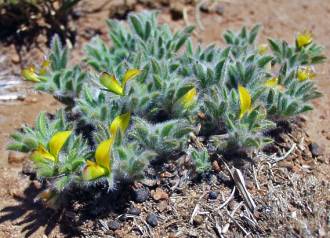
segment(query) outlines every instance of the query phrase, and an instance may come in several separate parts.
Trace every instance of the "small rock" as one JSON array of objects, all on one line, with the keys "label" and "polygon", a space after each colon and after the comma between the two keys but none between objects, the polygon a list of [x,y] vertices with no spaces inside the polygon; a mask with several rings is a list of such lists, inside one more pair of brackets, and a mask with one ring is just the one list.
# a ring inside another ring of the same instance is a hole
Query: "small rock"
[{"label": "small rock", "polygon": [[208,3],[203,3],[200,7],[200,11],[207,13],[210,11]]},{"label": "small rock", "polygon": [[24,103],[25,102],[30,104],[38,102],[38,99],[35,97],[28,97],[24,99]]},{"label": "small rock", "polygon": [[157,207],[157,210],[160,212],[162,212],[166,210],[168,206],[168,205],[167,201],[161,201]]},{"label": "small rock", "polygon": [[22,163],[26,158],[28,156],[24,153],[14,151],[10,151],[8,155],[8,163],[11,164],[18,164]]},{"label": "small rock", "polygon": [[198,235],[197,231],[193,230],[190,230],[188,234],[189,234],[189,237],[194,238],[195,238],[199,237],[199,233]]},{"label": "small rock", "polygon": [[140,215],[141,211],[139,208],[135,207],[131,207],[127,212],[127,214],[138,216]]},{"label": "small rock", "polygon": [[26,175],[30,176],[30,179],[34,179],[36,177],[36,173],[35,168],[31,160],[25,160],[22,167],[22,172],[25,176]]},{"label": "small rock", "polygon": [[222,170],[221,169],[218,162],[216,160],[212,162],[212,169],[217,173],[218,173]]},{"label": "small rock", "polygon": [[224,7],[221,5],[217,5],[215,9],[215,12],[219,15],[223,15],[224,13]]},{"label": "small rock", "polygon": [[160,174],[161,179],[162,178],[170,178],[175,176],[171,173],[167,171],[166,171]]},{"label": "small rock", "polygon": [[135,202],[140,203],[145,202],[150,196],[150,194],[149,189],[145,188],[141,188],[133,190],[133,198]]},{"label": "small rock", "polygon": [[117,220],[112,220],[114,221],[110,221],[108,224],[109,229],[113,230],[113,231],[118,229],[122,226],[121,225]]},{"label": "small rock", "polygon": [[312,155],[314,158],[319,156],[320,154],[320,149],[318,145],[319,144],[313,143],[312,142],[309,146],[310,152],[311,150]]},{"label": "small rock", "polygon": [[157,180],[153,179],[145,179],[141,181],[142,184],[149,187],[155,187],[157,184]]},{"label": "small rock", "polygon": [[198,226],[202,224],[204,220],[202,216],[200,215],[196,215],[193,220],[193,224],[196,226]]},{"label": "small rock", "polygon": [[158,189],[152,191],[151,194],[151,195],[155,201],[163,200],[167,200],[169,197],[169,196],[165,191],[160,188],[156,188]]},{"label": "small rock", "polygon": [[153,227],[156,227],[158,224],[158,218],[156,214],[155,213],[151,213],[147,216],[146,221],[147,223]]},{"label": "small rock", "polygon": [[217,175],[218,181],[219,179],[222,183],[229,184],[233,183],[232,179],[228,176],[222,172],[221,172]]},{"label": "small rock", "polygon": [[11,56],[11,59],[12,63],[16,64],[20,63],[20,57],[17,53],[13,53]]},{"label": "small rock", "polygon": [[210,191],[209,193],[209,197],[208,195],[209,199],[215,200],[216,198],[217,200],[218,194],[218,193],[214,191]]},{"label": "small rock", "polygon": [[178,20],[182,18],[183,18],[183,12],[184,6],[181,2],[177,1],[173,2],[171,2],[170,9],[170,13],[172,17],[173,20]]},{"label": "small rock", "polygon": [[252,181],[248,180],[245,181],[246,185],[246,188],[249,190],[253,190],[254,188],[254,183]]}]

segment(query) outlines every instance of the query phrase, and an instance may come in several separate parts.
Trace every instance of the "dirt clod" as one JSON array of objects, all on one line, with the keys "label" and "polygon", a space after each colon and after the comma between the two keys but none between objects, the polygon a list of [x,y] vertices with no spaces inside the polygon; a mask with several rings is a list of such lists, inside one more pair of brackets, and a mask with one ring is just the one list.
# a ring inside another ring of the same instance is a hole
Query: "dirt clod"
[{"label": "dirt clod", "polygon": [[116,220],[112,220],[114,221],[110,221],[108,224],[109,229],[114,230],[116,230],[120,228],[121,227],[121,223],[120,223]]}]

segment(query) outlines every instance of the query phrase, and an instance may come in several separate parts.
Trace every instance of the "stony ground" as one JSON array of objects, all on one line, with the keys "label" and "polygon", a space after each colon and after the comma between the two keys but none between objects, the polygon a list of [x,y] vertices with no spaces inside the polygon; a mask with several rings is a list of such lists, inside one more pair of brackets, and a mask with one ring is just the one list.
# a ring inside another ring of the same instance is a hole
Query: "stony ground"
[{"label": "stony ground", "polygon": [[[36,181],[30,181],[29,168],[25,163],[23,174],[21,170],[26,157],[20,154],[9,154],[4,150],[10,133],[25,123],[31,124],[40,110],[52,112],[61,106],[49,96],[33,92],[31,84],[19,82],[19,69],[21,64],[42,59],[45,40],[41,35],[38,39],[39,47],[22,53],[22,62],[13,45],[0,45],[0,155],[0,181],[2,185],[0,189],[0,237],[20,237],[24,236],[41,237],[45,234],[50,237],[79,236],[83,234],[98,237],[113,235],[119,237],[236,237],[243,236],[247,233],[278,237],[329,237],[330,189],[329,185],[330,125],[328,121],[330,110],[329,62],[318,68],[317,84],[325,96],[314,102],[315,110],[303,118],[306,122],[296,121],[291,131],[284,131],[276,145],[266,154],[255,154],[253,158],[257,163],[248,165],[241,169],[245,175],[246,185],[257,205],[257,212],[252,215],[237,185],[230,177],[229,171],[222,160],[217,161],[213,172],[204,178],[197,178],[191,182],[185,169],[174,171],[172,163],[162,166],[162,174],[157,181],[147,181],[132,188],[124,188],[120,191],[127,196],[126,202],[116,210],[113,205],[106,205],[109,199],[118,198],[118,193],[107,195],[101,190],[100,195],[93,203],[88,202],[88,197],[73,203],[65,210],[57,214],[34,200],[42,185]],[[243,25],[249,26],[260,22],[263,26],[260,42],[266,41],[268,36],[292,41],[296,32],[306,29],[312,30],[316,41],[326,46],[326,55],[330,54],[330,31],[328,24],[330,17],[330,2],[323,0],[288,0],[248,0],[244,1],[232,0],[208,7],[204,6],[200,20],[205,29],[198,28],[194,39],[205,45],[214,42],[222,44],[221,34],[227,29],[238,29]],[[114,15],[115,6],[106,5],[99,11],[90,11],[102,5],[103,1],[86,1],[78,8],[82,16],[75,24],[79,30],[72,60],[78,60],[82,55],[81,50],[84,43],[98,32],[105,40],[107,36],[105,21],[109,15]],[[173,7],[160,6],[160,21],[169,23],[175,29],[182,27],[188,22],[193,24],[195,20],[194,8],[190,5],[177,4]],[[142,10],[147,6],[139,4],[134,6],[135,10]],[[147,200],[143,202],[137,198],[137,194],[143,197],[146,193]],[[4,100],[3,96],[8,95],[18,100]],[[181,10],[188,14],[185,20],[181,18]],[[275,159],[288,154],[285,158],[274,164]],[[104,204],[100,212],[96,209],[100,204]],[[94,214],[86,213],[86,210],[94,210]],[[271,155],[277,151],[277,157]],[[307,132],[301,130],[302,126]]]}]

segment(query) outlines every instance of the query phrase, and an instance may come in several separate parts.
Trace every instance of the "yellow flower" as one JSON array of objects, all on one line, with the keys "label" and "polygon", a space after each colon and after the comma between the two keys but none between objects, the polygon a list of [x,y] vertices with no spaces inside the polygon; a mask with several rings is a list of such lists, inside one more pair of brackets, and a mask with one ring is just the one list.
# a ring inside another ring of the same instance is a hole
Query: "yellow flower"
[{"label": "yellow flower", "polygon": [[252,107],[251,96],[248,90],[244,87],[240,85],[238,87],[240,102],[240,116],[238,117],[242,118],[245,114],[246,113],[250,111]]},{"label": "yellow flower", "polygon": [[310,32],[305,31],[304,33],[298,33],[297,37],[296,38],[296,43],[299,49],[300,48],[304,47],[312,43],[313,40],[312,35]]},{"label": "yellow flower", "polygon": [[46,149],[41,143],[37,148],[32,154],[30,158],[35,161],[49,160],[55,163],[57,163],[59,158],[59,154],[63,146],[68,139],[72,132],[73,131],[60,131],[56,133],[52,136],[52,137],[48,143],[48,148],[50,149]]},{"label": "yellow flower", "polygon": [[273,88],[277,89],[282,92],[286,89],[285,88],[284,86],[279,84],[278,79],[277,77],[273,77],[273,78],[267,80],[264,84],[265,87]]},{"label": "yellow flower", "polygon": [[124,96],[125,94],[125,89],[127,81],[128,81],[134,78],[140,74],[141,72],[141,70],[137,69],[129,69],[124,75],[122,83],[119,82],[114,75],[111,75],[105,72],[102,73],[100,77],[100,83],[109,91],[121,96]]},{"label": "yellow flower", "polygon": [[93,161],[87,160],[86,165],[83,170],[82,175],[84,180],[92,180],[108,175],[111,171],[111,151],[114,140],[115,137],[113,137],[109,139],[101,142],[98,146],[95,153],[95,162]]},{"label": "yellow flower", "polygon": [[299,81],[304,81],[309,79],[311,80],[315,78],[316,76],[316,74],[312,68],[313,67],[308,66],[306,67],[302,67],[298,68],[297,73],[297,77]]},{"label": "yellow flower", "polygon": [[183,106],[183,108],[187,109],[192,106],[195,102],[197,97],[197,91],[195,87],[194,87],[191,89],[180,98],[178,99],[178,103]]},{"label": "yellow flower", "polygon": [[97,148],[95,152],[95,162],[93,161],[87,160],[86,165],[83,170],[82,175],[83,179],[88,181],[97,179],[98,178],[109,175],[111,172],[111,161],[112,163],[111,153],[112,147],[116,137],[117,131],[119,131],[124,134],[129,124],[130,118],[130,113],[126,113],[116,117],[114,119],[109,127],[110,139],[105,140],[100,143]]},{"label": "yellow flower", "polygon": [[48,68],[50,64],[50,61],[46,60],[44,60],[41,65],[39,72],[36,72],[36,69],[34,65],[29,66],[23,69],[21,73],[22,77],[26,80],[34,82],[37,82],[44,81],[44,78],[40,76],[43,76],[47,74]]},{"label": "yellow flower", "polygon": [[114,118],[114,119],[109,127],[109,131],[111,136],[116,136],[117,131],[119,130],[122,134],[122,136],[125,132],[129,124],[130,118],[130,112],[123,114]]},{"label": "yellow flower", "polygon": [[264,55],[268,50],[268,45],[266,44],[260,44],[258,47],[258,51],[259,55]]}]

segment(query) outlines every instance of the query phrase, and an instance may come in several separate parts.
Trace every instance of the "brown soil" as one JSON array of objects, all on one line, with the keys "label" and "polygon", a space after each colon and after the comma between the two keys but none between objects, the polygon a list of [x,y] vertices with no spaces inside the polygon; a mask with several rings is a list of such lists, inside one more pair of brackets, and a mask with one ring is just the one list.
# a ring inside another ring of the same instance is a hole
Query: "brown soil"
[{"label": "brown soil", "polygon": [[[310,156],[293,153],[288,160],[281,161],[273,176],[281,178],[274,182],[274,178],[265,176],[268,172],[259,167],[262,181],[268,184],[267,189],[256,190],[251,186],[252,194],[256,197],[259,204],[267,204],[279,210],[269,213],[279,217],[264,217],[263,211],[259,223],[260,227],[266,230],[266,234],[278,237],[284,236],[325,237],[329,234],[329,217],[329,190],[330,125],[328,121],[330,114],[330,85],[327,81],[330,71],[328,62],[318,68],[317,84],[325,96],[313,102],[316,110],[305,116],[307,133],[299,136],[317,143],[320,147],[323,154],[318,160],[312,160]],[[23,124],[31,125],[40,111],[54,112],[61,105],[49,96],[33,92],[31,84],[24,82],[18,86],[0,89],[0,96],[9,93],[13,95],[25,95],[20,100],[0,101],[0,162],[1,166],[0,177],[1,188],[0,193],[0,237],[20,237],[24,236],[43,237],[45,233],[51,237],[62,237],[68,234],[63,223],[70,221],[72,213],[54,214],[33,201],[41,186],[35,182],[31,185],[28,176],[20,174],[22,163],[7,164],[8,153],[5,148],[9,140],[9,135]],[[185,184],[181,192],[165,190],[171,195],[169,199],[157,203],[150,199],[145,203],[136,205],[142,209],[141,217],[128,219],[116,233],[110,232],[100,224],[99,220],[93,219],[78,223],[83,233],[96,236],[114,235],[122,237],[134,237],[139,235],[159,237],[177,237],[196,236],[209,237],[216,236],[216,231],[207,224],[218,224],[222,226],[229,222],[227,216],[225,221],[222,215],[215,215],[212,211],[228,197],[231,191],[227,186],[203,181],[197,185]],[[202,13],[201,19],[206,31],[197,30],[195,39],[203,44],[222,43],[221,34],[227,29],[237,30],[243,25],[251,26],[256,23],[262,23],[263,29],[260,40],[262,42],[271,37],[293,41],[295,33],[308,29],[313,31],[315,41],[324,45],[326,49],[325,55],[330,55],[330,29],[328,25],[330,17],[330,2],[323,0],[276,0],[248,0],[244,1],[232,0],[220,4],[224,9],[223,15],[212,13]],[[75,23],[78,30],[77,43],[73,52],[73,61],[77,61],[81,57],[83,44],[98,30],[104,39],[108,38],[105,21],[109,14],[109,6],[100,11],[84,15]],[[0,46],[0,84],[19,80],[19,71],[18,56],[13,46]],[[168,8],[161,8],[160,21],[169,23],[175,30],[185,25],[184,20],[172,21]],[[205,224],[190,226],[189,220],[197,203],[201,203],[202,221],[208,220]],[[145,225],[145,216],[152,211],[162,214],[156,228]],[[23,64],[33,61],[41,61],[42,51],[36,48],[29,53],[23,54]],[[224,197],[209,204],[206,193],[211,189],[222,192]],[[101,5],[103,1],[87,1],[80,5],[80,11],[93,9]],[[245,234],[234,224],[230,224],[230,233],[223,236],[233,237],[238,234]],[[189,22],[194,23],[193,7],[188,6]],[[276,201],[289,201],[297,202],[280,208]],[[46,52],[42,37],[40,37],[40,48]],[[229,210],[235,208],[238,202],[234,202]],[[181,236],[174,236],[178,231],[182,231]],[[283,167],[290,172],[282,174]],[[159,213],[159,206],[163,206],[163,211]],[[137,10],[145,8],[138,5]],[[270,190],[269,181],[273,182]],[[104,222],[111,220],[105,217]],[[257,166],[263,166],[261,161]],[[58,220],[63,221],[59,225]]]}]

